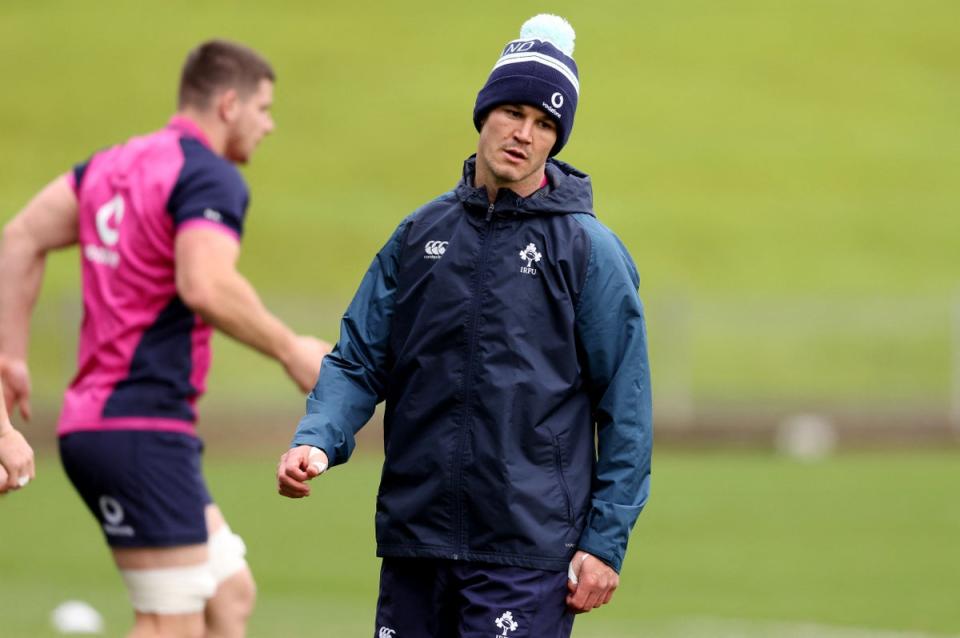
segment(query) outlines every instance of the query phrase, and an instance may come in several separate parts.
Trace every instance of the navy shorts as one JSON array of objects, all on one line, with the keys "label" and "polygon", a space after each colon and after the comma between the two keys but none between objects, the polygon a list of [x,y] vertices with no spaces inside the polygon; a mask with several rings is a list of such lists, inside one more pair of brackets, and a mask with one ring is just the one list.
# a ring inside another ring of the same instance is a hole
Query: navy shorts
[{"label": "navy shorts", "polygon": [[566,606],[567,572],[554,572],[507,566],[433,559],[405,558],[383,558],[374,638],[493,638],[506,636],[510,638],[569,638],[575,616]]},{"label": "navy shorts", "polygon": [[59,439],[61,459],[67,475],[91,512],[100,523],[108,545],[112,547],[165,547],[205,543],[207,539],[205,507],[212,502],[201,472],[202,440],[180,432],[123,431],[84,431],[67,434]]}]

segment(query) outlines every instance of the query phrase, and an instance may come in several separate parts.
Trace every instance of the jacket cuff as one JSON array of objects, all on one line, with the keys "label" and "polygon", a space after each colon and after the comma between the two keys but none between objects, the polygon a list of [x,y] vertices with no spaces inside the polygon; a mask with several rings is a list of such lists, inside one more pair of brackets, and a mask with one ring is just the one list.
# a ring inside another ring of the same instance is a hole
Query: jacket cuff
[{"label": "jacket cuff", "polygon": [[340,429],[332,425],[319,415],[315,414],[306,414],[301,419],[296,432],[291,443],[291,447],[296,447],[302,445],[308,445],[322,449],[327,455],[330,467],[341,464],[346,462],[352,452],[352,447]]},{"label": "jacket cuff", "polygon": [[595,503],[592,507],[584,530],[578,544],[579,549],[587,552],[602,560],[619,573],[621,569],[626,549],[627,541],[632,523],[639,513],[640,508],[623,506],[607,503]]}]

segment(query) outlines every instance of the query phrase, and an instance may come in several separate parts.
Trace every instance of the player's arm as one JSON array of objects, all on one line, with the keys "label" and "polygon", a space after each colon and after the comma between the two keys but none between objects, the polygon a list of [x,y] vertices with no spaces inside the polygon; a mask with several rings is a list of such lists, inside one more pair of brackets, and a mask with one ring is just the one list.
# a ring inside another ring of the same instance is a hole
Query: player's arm
[{"label": "player's arm", "polygon": [[175,247],[176,283],[178,293],[185,304],[211,325],[237,340],[280,362],[290,377],[306,393],[316,382],[322,358],[330,349],[329,344],[312,337],[297,335],[280,320],[269,312],[248,280],[238,272],[236,266],[239,255],[239,245],[234,237],[213,227],[198,225],[181,230],[176,236]]},{"label": "player's arm", "polygon": [[346,462],[354,449],[356,432],[368,422],[376,406],[383,398],[387,377],[387,357],[391,323],[394,311],[403,237],[410,222],[409,218],[401,224],[374,259],[342,319],[339,339],[333,351],[325,360],[315,387],[308,397],[306,413],[301,419],[293,439],[292,448],[281,458],[277,475],[279,494],[293,498],[308,496],[310,491],[306,481],[318,474],[312,469],[311,448],[322,450],[322,456],[315,457],[332,466]]},{"label": "player's arm", "polygon": [[643,309],[638,293],[639,278],[635,267],[626,250],[615,236],[592,219],[583,222],[591,239],[592,257],[577,309],[576,330],[584,355],[584,367],[596,422],[597,460],[594,469],[590,507],[571,567],[576,579],[570,578],[567,602],[573,611],[584,612],[609,602],[617,585],[630,531],[648,498],[652,436],[652,414],[646,333]]},{"label": "player's arm", "polygon": [[2,382],[0,382],[0,494],[22,487],[28,481],[33,478],[35,473],[33,451],[20,432],[13,428],[6,409],[5,402],[2,398]]},{"label": "player's arm", "polygon": [[75,244],[78,237],[78,208],[76,196],[67,176],[61,176],[46,186],[4,227],[0,248],[0,356],[3,360],[0,373],[4,386],[4,395],[11,411],[18,408],[25,419],[30,419],[30,379],[26,361],[29,337],[29,322],[42,282],[47,254],[52,250]]}]

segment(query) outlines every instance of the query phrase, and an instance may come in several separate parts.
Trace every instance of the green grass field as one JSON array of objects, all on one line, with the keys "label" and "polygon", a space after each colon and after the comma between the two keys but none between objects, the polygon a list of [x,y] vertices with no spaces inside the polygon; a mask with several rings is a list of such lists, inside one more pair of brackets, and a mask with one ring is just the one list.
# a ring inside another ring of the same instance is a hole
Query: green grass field
[{"label": "green grass field", "polygon": [[[653,498],[633,534],[619,589],[611,606],[577,619],[575,635],[582,638],[675,637],[824,638],[907,637],[960,635],[960,544],[960,510],[955,506],[960,469],[956,453],[887,453],[842,455],[815,465],[799,464],[765,454],[663,453],[655,458]],[[282,449],[231,457],[211,455],[206,465],[211,489],[233,525],[246,539],[260,589],[257,609],[251,624],[251,636],[371,636],[378,572],[371,527],[380,460],[368,451],[318,481],[310,499],[292,502],[274,494],[274,458]],[[0,503],[0,636],[11,638],[49,636],[48,615],[56,604],[71,597],[88,601],[105,614],[109,636],[121,635],[128,622],[124,593],[93,522],[52,460],[40,467],[40,480]]]}]

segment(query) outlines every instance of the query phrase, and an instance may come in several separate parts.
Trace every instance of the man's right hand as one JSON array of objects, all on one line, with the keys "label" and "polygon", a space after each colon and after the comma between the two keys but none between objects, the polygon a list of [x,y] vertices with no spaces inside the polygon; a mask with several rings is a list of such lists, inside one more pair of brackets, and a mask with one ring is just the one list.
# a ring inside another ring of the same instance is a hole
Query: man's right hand
[{"label": "man's right hand", "polygon": [[278,491],[281,495],[291,498],[302,498],[310,495],[310,488],[306,483],[326,470],[330,460],[323,451],[308,445],[302,445],[289,450],[281,457],[277,471]]},{"label": "man's right hand", "polygon": [[573,557],[568,573],[570,577],[567,583],[569,593],[566,599],[567,607],[576,614],[585,613],[609,603],[615,591],[619,585],[619,575],[613,568],[594,556],[582,550],[578,550]]},{"label": "man's right hand", "polygon": [[29,421],[32,415],[32,411],[30,403],[31,385],[29,369],[25,361],[21,359],[3,359],[0,363],[0,379],[2,383],[4,399],[11,416],[17,408],[25,420]]},{"label": "man's right hand", "polygon": [[313,389],[317,381],[323,357],[330,353],[332,348],[331,344],[311,336],[303,335],[297,335],[294,341],[294,346],[283,362],[284,367],[288,375],[298,386],[302,392],[308,392]]}]

